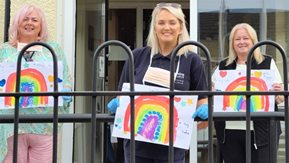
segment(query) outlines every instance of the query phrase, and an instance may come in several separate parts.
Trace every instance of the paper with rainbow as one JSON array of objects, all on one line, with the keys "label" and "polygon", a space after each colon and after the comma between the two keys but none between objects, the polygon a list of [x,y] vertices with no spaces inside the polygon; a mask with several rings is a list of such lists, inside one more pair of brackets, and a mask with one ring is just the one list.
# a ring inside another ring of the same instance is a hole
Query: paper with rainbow
[{"label": "paper with rainbow", "polygon": [[[53,66],[52,62],[25,62],[22,66],[21,75],[20,92],[53,92]],[[0,63],[0,92],[15,92],[16,82],[16,63]],[[53,106],[53,97],[43,96],[24,96],[19,99],[19,108],[38,107],[42,107]],[[0,97],[0,109],[13,109],[15,105],[15,101],[14,97]],[[62,83],[63,75],[63,67],[61,61],[58,64],[58,88],[60,91],[63,87],[63,81]],[[62,98],[59,98],[59,106],[63,105]]]},{"label": "paper with rainbow", "polygon": [[[140,141],[152,143],[165,145],[169,145],[169,96],[135,96],[135,140]],[[185,149],[189,149],[193,124],[192,116],[196,109],[197,100],[197,96],[175,96],[174,101],[174,145],[176,147]],[[120,96],[120,107],[117,109],[112,136],[117,137],[129,139],[130,137],[130,98],[127,96]],[[168,89],[157,87],[135,84],[135,91],[168,91]],[[129,91],[129,84],[124,82],[122,91]]]},{"label": "paper with rainbow", "polygon": [[[215,85],[216,91],[246,91],[246,70],[220,70],[214,73],[217,75],[215,76]],[[228,95],[224,96],[214,96],[214,112],[246,112],[246,96],[242,95],[238,96],[234,95]],[[274,73],[273,70],[251,70],[251,91],[268,91],[271,87],[274,81],[273,80]],[[255,95],[251,96],[251,100],[250,108],[251,112],[265,112],[274,111],[274,96],[264,95]]]}]

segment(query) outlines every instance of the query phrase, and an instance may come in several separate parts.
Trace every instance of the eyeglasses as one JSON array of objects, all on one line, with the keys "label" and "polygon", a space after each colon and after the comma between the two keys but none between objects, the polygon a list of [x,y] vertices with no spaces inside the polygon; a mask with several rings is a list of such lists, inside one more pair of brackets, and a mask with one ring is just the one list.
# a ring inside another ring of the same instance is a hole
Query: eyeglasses
[{"label": "eyeglasses", "polygon": [[177,3],[158,3],[156,7],[160,7],[160,8],[164,7],[168,7],[168,6],[176,8],[181,8],[181,5]]}]

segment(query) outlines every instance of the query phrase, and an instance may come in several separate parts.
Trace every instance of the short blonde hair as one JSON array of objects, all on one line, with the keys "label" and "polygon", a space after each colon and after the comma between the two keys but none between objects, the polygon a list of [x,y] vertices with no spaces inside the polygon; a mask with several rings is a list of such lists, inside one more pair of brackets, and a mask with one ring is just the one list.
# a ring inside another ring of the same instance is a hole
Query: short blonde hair
[{"label": "short blonde hair", "polygon": [[[246,23],[241,23],[236,25],[235,25],[232,29],[230,33],[229,40],[229,54],[228,59],[226,65],[228,65],[232,63],[237,58],[237,54],[235,52],[233,44],[234,44],[234,36],[236,31],[240,29],[245,29],[248,33],[254,45],[259,42],[258,41],[257,35],[255,29],[250,25]],[[262,62],[264,60],[264,56],[263,56],[259,47],[254,50],[254,55],[253,53],[254,58],[258,64]]]},{"label": "short blonde hair", "polygon": [[47,41],[48,37],[48,32],[47,25],[44,13],[43,12],[40,8],[34,5],[30,4],[26,4],[19,9],[15,15],[14,19],[10,28],[9,29],[9,42],[12,46],[16,47],[17,43],[19,39],[19,27],[22,22],[26,16],[30,14],[32,11],[36,11],[40,18],[41,29],[39,35],[39,40],[37,41]]},{"label": "short blonde hair", "polygon": [[[159,48],[158,39],[156,35],[155,27],[156,23],[156,19],[159,14],[161,10],[166,10],[173,14],[179,21],[181,26],[182,32],[179,36],[178,40],[178,44],[190,40],[189,34],[186,25],[185,16],[181,8],[182,7],[177,7],[170,5],[165,5],[161,6],[157,5],[154,9],[152,13],[152,18],[150,26],[150,30],[147,39],[147,46],[151,47],[151,55],[157,54],[160,50]],[[178,55],[186,54],[187,52],[195,50],[193,48],[193,46],[185,46],[178,51]]]}]

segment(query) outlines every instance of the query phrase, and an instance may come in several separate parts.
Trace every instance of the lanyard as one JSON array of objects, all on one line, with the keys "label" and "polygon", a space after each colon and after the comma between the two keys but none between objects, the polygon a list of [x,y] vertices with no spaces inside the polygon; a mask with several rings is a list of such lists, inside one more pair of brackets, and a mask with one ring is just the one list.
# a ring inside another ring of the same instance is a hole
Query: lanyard
[{"label": "lanyard", "polygon": [[32,58],[35,52],[35,51],[32,52],[24,52],[24,55],[23,56],[26,62],[30,62],[34,60]]}]

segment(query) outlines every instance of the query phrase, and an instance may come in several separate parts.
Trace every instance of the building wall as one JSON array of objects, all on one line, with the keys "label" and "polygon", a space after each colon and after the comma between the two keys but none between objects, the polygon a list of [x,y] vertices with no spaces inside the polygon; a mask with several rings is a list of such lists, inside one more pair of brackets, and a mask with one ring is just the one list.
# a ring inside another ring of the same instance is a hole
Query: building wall
[{"label": "building wall", "polygon": [[[12,22],[16,11],[24,4],[34,4],[38,6],[43,9],[44,13],[46,17],[48,26],[49,34],[49,39],[52,40],[56,40],[57,20],[57,0],[11,0],[11,15],[10,22]],[[1,0],[0,3],[0,25],[1,23],[0,30],[0,39],[2,43],[4,39],[4,29],[5,5],[5,0]]]},{"label": "building wall", "polygon": [[1,1],[0,2],[0,25],[1,23],[0,28],[0,41],[3,42],[4,38],[3,34],[4,32],[4,16],[5,8],[4,10],[5,5],[5,1],[3,0]]},{"label": "building wall", "polygon": [[[53,40],[58,42],[62,47],[67,58],[68,65],[71,71],[72,76],[74,73],[74,54],[75,56],[74,48],[75,38],[74,34],[75,26],[74,24],[75,20],[75,0],[11,0],[11,9],[10,22],[12,21],[16,11],[24,4],[33,4],[39,6],[43,11],[45,15],[47,22],[49,33],[49,40]],[[59,141],[61,142],[58,146],[58,162],[63,163],[72,162],[72,142],[73,128],[73,124],[64,123],[62,130],[59,135]],[[0,43],[4,42],[4,32],[5,4],[5,0],[0,0]],[[71,113],[73,109],[71,106]]]}]

